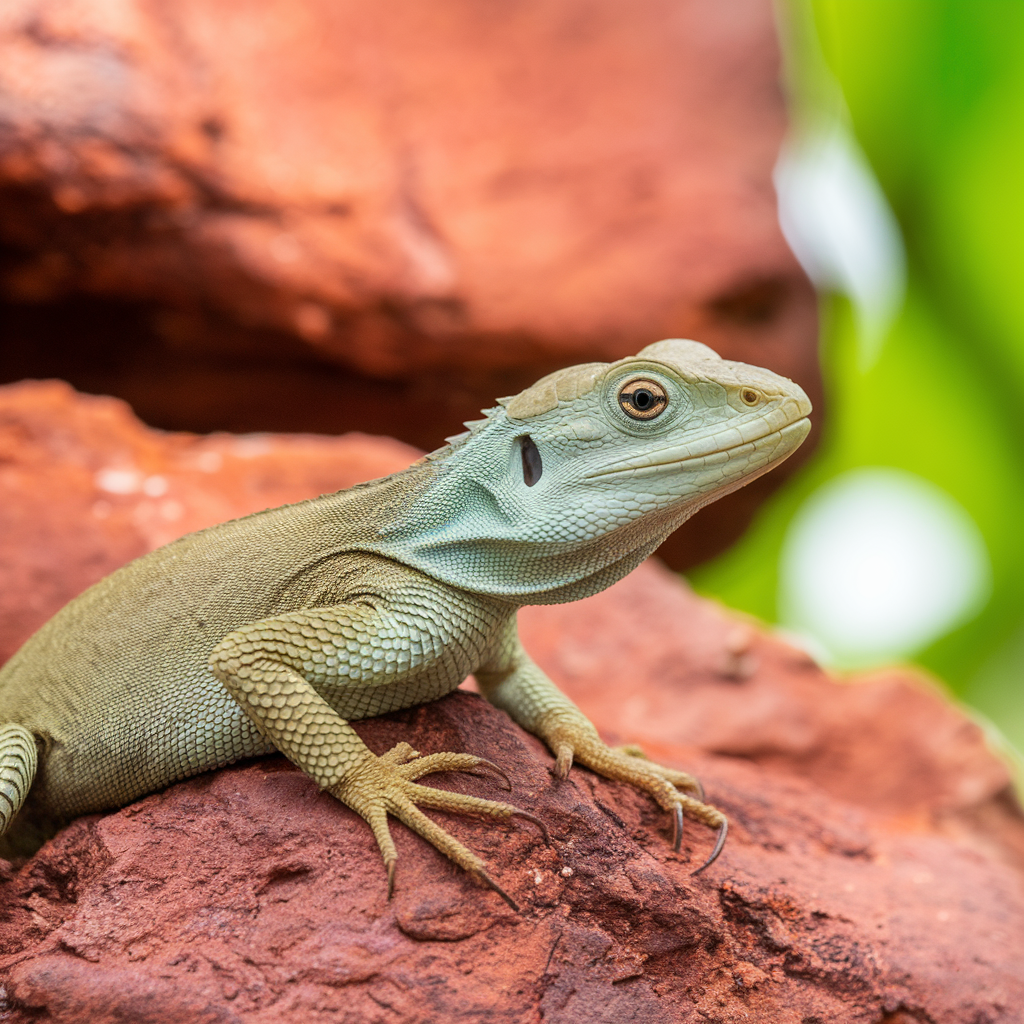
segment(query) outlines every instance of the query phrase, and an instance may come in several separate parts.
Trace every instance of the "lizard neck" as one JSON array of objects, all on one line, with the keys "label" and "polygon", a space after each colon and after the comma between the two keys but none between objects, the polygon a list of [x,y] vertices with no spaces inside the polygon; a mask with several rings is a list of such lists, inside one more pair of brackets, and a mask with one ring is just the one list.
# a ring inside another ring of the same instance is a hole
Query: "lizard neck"
[{"label": "lizard neck", "polygon": [[520,604],[563,603],[587,597],[612,585],[649,556],[696,509],[680,505],[649,514],[600,535],[561,539],[556,534],[537,535],[532,518],[499,488],[491,487],[482,476],[466,471],[460,459],[442,457],[413,467],[403,484],[408,503],[403,513],[389,521],[385,518],[368,550],[393,558],[451,586]]}]

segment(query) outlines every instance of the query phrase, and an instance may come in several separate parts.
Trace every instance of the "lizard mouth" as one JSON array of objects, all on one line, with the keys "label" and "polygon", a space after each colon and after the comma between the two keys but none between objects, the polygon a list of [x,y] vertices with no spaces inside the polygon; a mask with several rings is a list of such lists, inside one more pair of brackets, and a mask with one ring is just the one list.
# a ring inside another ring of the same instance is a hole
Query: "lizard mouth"
[{"label": "lizard mouth", "polygon": [[676,455],[685,447],[668,448],[651,454],[642,460],[633,459],[615,464],[588,474],[586,479],[599,479],[620,476],[628,476],[635,479],[664,474],[668,470],[693,469],[721,466],[736,460],[747,464],[747,457],[761,453],[767,457],[756,469],[757,475],[792,453],[809,433],[811,425],[806,415],[775,430],[767,430],[745,442],[724,446],[703,453]]}]

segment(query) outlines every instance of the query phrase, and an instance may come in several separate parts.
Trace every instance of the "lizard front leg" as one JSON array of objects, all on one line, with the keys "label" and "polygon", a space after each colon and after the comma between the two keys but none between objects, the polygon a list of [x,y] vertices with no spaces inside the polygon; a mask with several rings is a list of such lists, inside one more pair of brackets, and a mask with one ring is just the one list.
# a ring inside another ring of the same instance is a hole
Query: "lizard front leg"
[{"label": "lizard front leg", "polygon": [[514,903],[486,872],[483,861],[421,812],[420,807],[507,820],[517,814],[543,827],[537,819],[512,805],[418,785],[415,780],[434,772],[471,770],[491,763],[471,754],[446,752],[422,756],[405,742],[380,756],[372,754],[343,715],[366,717],[431,698],[434,689],[453,689],[460,680],[458,660],[431,629],[419,630],[400,612],[360,604],[295,612],[245,626],[226,637],[211,653],[210,667],[260,731],[279,750],[331,794],[361,815],[372,828],[387,870],[389,897],[393,890],[397,853],[387,822],[388,813],[395,816],[458,865],[482,879],[514,907]]},{"label": "lizard front leg", "polygon": [[[728,824],[723,813],[703,802],[703,791],[698,781],[686,773],[659,765],[647,759],[637,747],[610,748],[600,738],[596,729],[577,706],[562,693],[521,647],[514,618],[510,621],[504,643],[492,661],[476,670],[475,675],[481,690],[490,702],[506,711],[517,723],[543,740],[555,756],[554,773],[560,778],[567,778],[574,760],[609,778],[621,780],[649,793],[673,818],[673,848],[678,851],[681,845],[684,812],[719,832],[712,854],[693,874],[701,872],[716,859],[724,846]],[[680,787],[696,795],[680,792]]]}]

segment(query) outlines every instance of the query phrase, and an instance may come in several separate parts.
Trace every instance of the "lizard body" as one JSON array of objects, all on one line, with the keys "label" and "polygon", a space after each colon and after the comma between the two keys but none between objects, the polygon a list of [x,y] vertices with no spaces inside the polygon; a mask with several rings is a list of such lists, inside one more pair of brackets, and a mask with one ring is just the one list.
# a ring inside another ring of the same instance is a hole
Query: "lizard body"
[{"label": "lizard body", "polygon": [[392,886],[397,856],[387,826],[388,813],[398,817],[461,866],[492,883],[479,859],[418,810],[431,807],[504,819],[523,813],[511,805],[420,786],[415,780],[430,772],[478,768],[482,760],[466,753],[418,754],[404,743],[378,758],[360,740],[348,722],[440,698],[473,672],[484,695],[548,744],[563,778],[574,760],[644,789],[675,817],[677,845],[683,810],[712,827],[726,828],[723,815],[696,797],[700,785],[688,775],[605,746],[590,723],[534,664],[518,642],[515,620],[520,605],[576,600],[603,589],[633,569],[695,510],[765,472],[795,450],[809,430],[810,403],[797,385],[766,370],[726,361],[696,342],[670,339],[616,363],[568,367],[505,401],[449,444],[399,473],[331,495],[260,513],[189,535],[127,565],[90,588],[54,616],[0,670],[0,833],[53,826],[81,814],[120,806],[171,782],[276,748],[369,822],[380,846]]}]

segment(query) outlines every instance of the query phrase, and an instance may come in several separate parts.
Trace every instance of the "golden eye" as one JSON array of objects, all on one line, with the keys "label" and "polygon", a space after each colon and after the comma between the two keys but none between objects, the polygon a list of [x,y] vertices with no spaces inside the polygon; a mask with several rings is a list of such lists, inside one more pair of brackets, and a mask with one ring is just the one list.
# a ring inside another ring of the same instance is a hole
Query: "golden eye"
[{"label": "golden eye", "polygon": [[618,395],[618,402],[625,413],[633,419],[649,421],[661,414],[667,406],[668,398],[666,391],[661,385],[650,379],[640,378],[629,381],[620,388]]},{"label": "golden eye", "polygon": [[755,390],[748,388],[741,390],[741,398],[743,402],[749,406],[753,406],[759,403],[760,395]]}]

